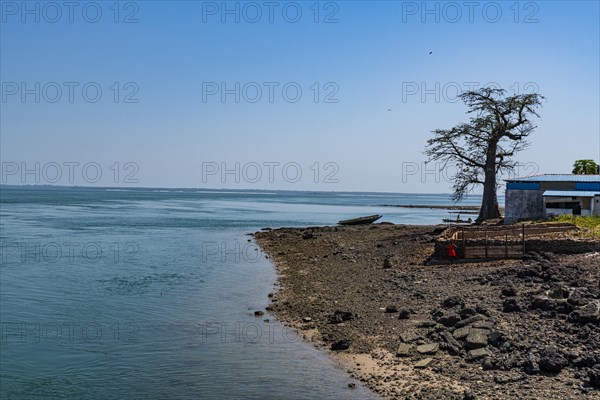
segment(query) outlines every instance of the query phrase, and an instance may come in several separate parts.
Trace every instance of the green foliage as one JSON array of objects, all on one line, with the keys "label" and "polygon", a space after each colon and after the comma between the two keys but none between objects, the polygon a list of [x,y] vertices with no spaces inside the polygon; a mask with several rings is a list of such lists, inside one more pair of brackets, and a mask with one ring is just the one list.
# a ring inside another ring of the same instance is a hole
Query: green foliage
[{"label": "green foliage", "polygon": [[572,173],[574,174],[589,175],[598,174],[598,164],[591,159],[584,159],[580,160],[574,161]]},{"label": "green foliage", "polygon": [[600,215],[590,216],[559,215],[555,217],[550,220],[556,222],[572,223],[581,229],[581,237],[591,237],[600,239]]}]

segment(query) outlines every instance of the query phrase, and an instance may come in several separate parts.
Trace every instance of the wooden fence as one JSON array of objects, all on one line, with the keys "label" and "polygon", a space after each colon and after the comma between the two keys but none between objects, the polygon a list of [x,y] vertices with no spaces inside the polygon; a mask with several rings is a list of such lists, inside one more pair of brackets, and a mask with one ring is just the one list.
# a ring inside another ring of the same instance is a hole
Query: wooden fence
[{"label": "wooden fence", "polygon": [[[447,259],[447,248],[451,242],[457,247],[458,257],[469,259],[508,258],[520,258],[528,251],[533,250],[528,248],[528,244],[534,239],[542,238],[546,235],[554,233],[565,233],[578,229],[573,224],[566,224],[538,225],[520,225],[498,226],[479,226],[457,227],[448,229],[436,243],[436,256]],[[536,242],[535,251],[540,246]]]}]

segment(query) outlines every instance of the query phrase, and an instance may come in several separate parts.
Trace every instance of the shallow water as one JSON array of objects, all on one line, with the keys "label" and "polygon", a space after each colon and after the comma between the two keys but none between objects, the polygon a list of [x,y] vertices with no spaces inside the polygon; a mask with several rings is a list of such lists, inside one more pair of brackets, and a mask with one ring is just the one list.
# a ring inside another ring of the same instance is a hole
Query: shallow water
[{"label": "shallow water", "polygon": [[385,215],[381,221],[424,224],[437,223],[449,214],[443,210],[390,208],[375,206],[381,204],[452,204],[445,195],[415,195],[285,192],[210,192],[193,190],[171,191],[144,189],[117,191],[102,189],[31,189],[2,187],[0,194],[1,279],[0,284],[0,397],[10,399],[58,398],[151,399],[191,398],[300,399],[367,399],[373,396],[364,388],[348,389],[349,377],[334,362],[275,321],[268,313],[258,319],[252,314],[268,305],[267,293],[273,290],[276,277],[273,267],[247,235],[264,227],[328,225],[345,218],[378,213]]}]

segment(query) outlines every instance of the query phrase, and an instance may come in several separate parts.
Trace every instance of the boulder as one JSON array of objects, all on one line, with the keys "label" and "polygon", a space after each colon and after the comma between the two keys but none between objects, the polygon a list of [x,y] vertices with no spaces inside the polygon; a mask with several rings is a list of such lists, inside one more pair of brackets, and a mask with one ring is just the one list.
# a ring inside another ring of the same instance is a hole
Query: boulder
[{"label": "boulder", "polygon": [[412,310],[405,308],[401,309],[399,311],[398,319],[409,319],[411,314],[415,313]]},{"label": "boulder", "polygon": [[468,356],[470,360],[475,360],[480,359],[486,357],[491,357],[492,354],[486,349],[484,348],[477,348],[479,349],[469,350],[468,352]]},{"label": "boulder", "polygon": [[409,343],[417,340],[418,338],[419,340],[419,336],[412,332],[404,332],[400,334],[400,339],[405,343]]},{"label": "boulder", "polygon": [[445,315],[439,318],[438,321],[440,323],[447,327],[451,327],[461,320],[460,316],[456,314],[448,314],[450,315]]},{"label": "boulder", "polygon": [[442,302],[442,306],[445,308],[452,308],[456,306],[459,306],[464,307],[464,300],[459,296],[452,296],[447,298]]},{"label": "boulder", "polygon": [[439,347],[439,343],[429,343],[417,346],[417,351],[421,354],[434,354],[438,351]]},{"label": "boulder", "polygon": [[540,370],[551,373],[559,373],[562,369],[568,365],[568,361],[559,351],[556,347],[548,347],[543,350],[539,360],[539,364]]},{"label": "boulder", "polygon": [[385,313],[397,313],[398,311],[397,307],[393,305],[390,305],[385,308]]},{"label": "boulder", "polygon": [[589,381],[590,386],[600,389],[600,366],[596,366],[588,371],[588,375]]},{"label": "boulder", "polygon": [[568,299],[570,295],[570,291],[568,287],[564,286],[560,285],[562,286],[553,287],[548,293],[548,297],[552,298],[553,299]]},{"label": "boulder", "polygon": [[404,344],[400,344],[397,350],[396,355],[396,356],[400,357],[404,357],[409,356],[411,351],[412,347],[410,344],[402,343]]},{"label": "boulder", "polygon": [[598,323],[600,320],[600,312],[598,304],[594,302],[591,302],[581,307],[578,308],[569,314],[569,321],[583,324],[589,322],[594,323]]},{"label": "boulder", "polygon": [[314,239],[315,235],[309,232],[304,232],[302,236],[302,239],[306,240],[310,239]]},{"label": "boulder", "polygon": [[503,301],[503,312],[508,313],[513,312],[517,312],[521,311],[521,309],[517,302],[518,301],[514,298],[508,298]]},{"label": "boulder", "polygon": [[465,341],[465,345],[466,349],[471,350],[482,348],[487,346],[488,342],[488,333],[486,330],[478,329],[471,329]]},{"label": "boulder", "polygon": [[348,349],[350,347],[350,343],[348,340],[342,339],[344,340],[339,340],[331,344],[331,350],[336,351],[340,351]]},{"label": "boulder", "polygon": [[330,318],[330,323],[335,324],[340,323],[346,321],[353,320],[354,316],[352,312],[336,310],[332,316]]},{"label": "boulder", "polygon": [[453,337],[456,339],[461,340],[467,337],[471,329],[471,328],[467,326],[456,329],[453,333]]},{"label": "boulder", "polygon": [[477,314],[477,310],[469,307],[465,307],[467,308],[463,308],[460,312],[460,315],[462,319],[465,319],[469,317],[473,316]]},{"label": "boulder", "polygon": [[426,368],[432,364],[434,360],[432,359],[434,358],[426,358],[419,361],[415,364],[414,368],[421,369]]}]

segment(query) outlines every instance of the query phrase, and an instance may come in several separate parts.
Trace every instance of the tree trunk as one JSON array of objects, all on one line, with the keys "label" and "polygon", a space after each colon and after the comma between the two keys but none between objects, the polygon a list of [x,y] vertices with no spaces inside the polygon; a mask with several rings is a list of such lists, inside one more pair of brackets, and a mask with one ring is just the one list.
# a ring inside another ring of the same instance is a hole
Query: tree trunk
[{"label": "tree trunk", "polygon": [[476,222],[480,223],[486,220],[499,218],[500,215],[497,198],[496,177],[496,159],[497,143],[492,142],[489,145],[486,157],[485,177],[482,203],[479,215]]}]

